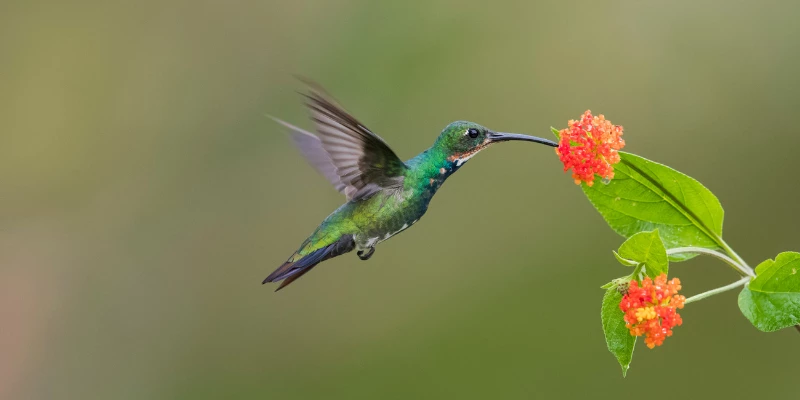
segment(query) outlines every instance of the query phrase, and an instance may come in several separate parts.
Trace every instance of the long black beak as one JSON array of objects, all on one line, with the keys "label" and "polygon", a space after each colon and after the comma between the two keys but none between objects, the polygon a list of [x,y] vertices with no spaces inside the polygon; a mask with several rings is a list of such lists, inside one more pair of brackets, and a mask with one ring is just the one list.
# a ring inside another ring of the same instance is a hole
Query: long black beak
[{"label": "long black beak", "polygon": [[513,133],[509,133],[497,132],[490,131],[487,136],[488,140],[491,142],[497,142],[517,140],[522,141],[528,141],[542,144],[547,145],[553,147],[558,147],[558,143],[553,141],[537,137],[526,135]]}]

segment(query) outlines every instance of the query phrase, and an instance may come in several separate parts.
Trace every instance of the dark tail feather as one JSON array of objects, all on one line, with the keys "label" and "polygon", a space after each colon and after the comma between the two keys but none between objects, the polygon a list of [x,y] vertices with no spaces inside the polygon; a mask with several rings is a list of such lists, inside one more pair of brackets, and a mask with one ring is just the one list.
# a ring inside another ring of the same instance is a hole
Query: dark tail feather
[{"label": "dark tail feather", "polygon": [[309,270],[323,260],[330,246],[316,250],[305,256],[299,260],[292,262],[287,261],[268,276],[262,283],[281,281],[298,275],[302,275],[305,271]]},{"label": "dark tail feather", "polygon": [[288,272],[293,266],[294,262],[287,261],[280,266],[267,277],[262,281],[262,284],[267,284],[265,283],[276,281],[278,277]]},{"label": "dark tail feather", "polygon": [[280,290],[302,276],[319,263],[328,259],[348,252],[354,250],[355,244],[352,235],[345,235],[336,242],[323,248],[316,250],[293,262],[287,261],[268,276],[262,283],[283,281],[276,291]]},{"label": "dark tail feather", "polygon": [[275,291],[276,292],[287,286],[311,270],[315,265],[302,270],[301,270],[297,273],[288,277],[283,280]]}]

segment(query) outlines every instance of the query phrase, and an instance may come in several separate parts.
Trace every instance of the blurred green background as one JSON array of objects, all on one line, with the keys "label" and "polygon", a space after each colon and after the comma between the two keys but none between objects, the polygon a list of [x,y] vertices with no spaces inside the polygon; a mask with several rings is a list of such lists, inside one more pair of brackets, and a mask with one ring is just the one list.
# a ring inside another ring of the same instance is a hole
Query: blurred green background
[{"label": "blurred green background", "polygon": [[[599,319],[602,284],[627,272],[610,254],[623,240],[605,225],[547,147],[505,143],[483,153],[446,184],[419,225],[379,247],[369,263],[350,255],[331,260],[279,294],[260,284],[344,198],[308,166],[265,112],[309,128],[293,74],[309,76],[327,87],[352,113],[385,138],[404,160],[427,147],[450,120],[469,119],[496,129],[545,136],[589,108],[624,126],[627,150],[667,164],[704,182],[723,202],[726,239],[752,266],[785,250],[800,250],[797,165],[800,52],[800,3],[788,1],[550,2],[425,2],[402,4],[367,1],[179,1],[3,2],[0,11],[0,399],[181,399],[616,398],[638,394],[651,398],[796,397],[800,335],[791,329],[768,335],[755,330],[738,310],[734,291],[692,305],[683,311],[684,323],[661,349],[638,347],[627,379],[606,349]],[[736,276],[725,264],[703,257],[673,267],[688,296],[735,280]]]}]

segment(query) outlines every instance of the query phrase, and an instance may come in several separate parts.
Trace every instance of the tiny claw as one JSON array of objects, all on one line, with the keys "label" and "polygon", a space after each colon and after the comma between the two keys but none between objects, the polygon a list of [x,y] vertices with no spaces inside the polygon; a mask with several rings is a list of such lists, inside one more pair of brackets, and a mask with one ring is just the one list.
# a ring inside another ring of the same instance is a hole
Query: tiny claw
[{"label": "tiny claw", "polygon": [[375,247],[370,247],[368,251],[365,254],[363,250],[359,250],[357,253],[358,257],[362,260],[368,260],[373,255],[375,251]]}]

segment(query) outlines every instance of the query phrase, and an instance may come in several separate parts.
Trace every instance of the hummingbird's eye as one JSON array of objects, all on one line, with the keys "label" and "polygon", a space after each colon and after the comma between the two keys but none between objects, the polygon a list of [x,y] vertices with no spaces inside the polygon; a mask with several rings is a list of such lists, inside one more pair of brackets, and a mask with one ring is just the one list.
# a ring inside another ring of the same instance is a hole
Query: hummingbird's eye
[{"label": "hummingbird's eye", "polygon": [[472,138],[476,138],[479,136],[479,132],[478,129],[473,128],[469,128],[471,129],[468,129],[467,134]]}]

